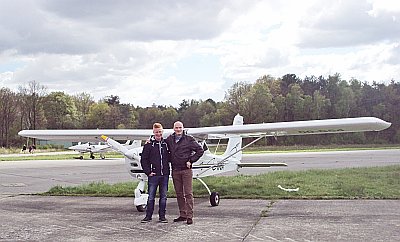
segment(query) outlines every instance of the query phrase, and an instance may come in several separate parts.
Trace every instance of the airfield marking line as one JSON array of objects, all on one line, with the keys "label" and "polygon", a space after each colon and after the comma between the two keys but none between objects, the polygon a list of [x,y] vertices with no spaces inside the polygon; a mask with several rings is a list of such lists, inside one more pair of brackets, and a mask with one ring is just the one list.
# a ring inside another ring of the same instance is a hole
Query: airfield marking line
[{"label": "airfield marking line", "polygon": [[221,237],[230,238],[230,237],[216,232],[212,231],[208,232],[211,234],[213,234],[217,235]]},{"label": "airfield marking line", "polygon": [[196,230],[192,230],[192,232],[197,232],[195,233],[203,234],[203,232]]},{"label": "airfield marking line", "polygon": [[[136,227],[136,228],[149,232],[153,231],[151,230],[140,227]],[[134,228],[135,228],[135,227],[134,226]]]},{"label": "airfield marking line", "polygon": [[253,235],[250,234],[246,237],[251,237],[258,240],[264,241],[264,239],[257,237]]},{"label": "airfield marking line", "polygon": [[54,224],[52,224],[51,227],[58,229],[66,229],[66,226],[62,226]]},{"label": "airfield marking line", "polygon": [[[91,230],[93,229],[98,230],[102,230],[107,231],[99,227],[90,228],[87,226],[79,226],[70,224],[70,225],[67,226],[80,229],[87,230]],[[92,227],[91,225],[90,227]]]},{"label": "airfield marking line", "polygon": [[162,229],[157,228],[157,230],[161,231],[165,233],[169,233],[169,231]]},{"label": "airfield marking line", "polygon": [[97,230],[97,228],[93,226],[87,225],[86,228],[88,228],[92,229]]},{"label": "airfield marking line", "polygon": [[106,226],[103,225],[102,227],[110,229],[116,231],[120,231],[120,229],[112,227]]},{"label": "airfield marking line", "polygon": [[269,236],[266,235],[265,237],[272,240],[277,241],[281,241],[273,237]]},{"label": "airfield marking line", "polygon": [[287,240],[295,242],[297,241],[290,238],[284,238]]},{"label": "airfield marking line", "polygon": [[121,227],[121,229],[130,230],[135,231],[137,231],[132,228],[126,227]]},{"label": "airfield marking line", "polygon": [[243,239],[245,238],[243,236],[232,233],[231,232],[232,235],[238,238]]}]

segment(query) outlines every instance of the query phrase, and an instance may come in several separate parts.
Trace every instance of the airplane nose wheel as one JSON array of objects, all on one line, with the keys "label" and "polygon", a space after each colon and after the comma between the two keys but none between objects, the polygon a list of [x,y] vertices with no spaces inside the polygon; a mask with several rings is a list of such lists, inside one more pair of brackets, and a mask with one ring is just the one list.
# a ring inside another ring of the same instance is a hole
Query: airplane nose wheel
[{"label": "airplane nose wheel", "polygon": [[210,196],[210,202],[211,206],[218,206],[219,204],[220,199],[219,194],[218,192],[212,192]]},{"label": "airplane nose wheel", "polygon": [[140,205],[136,206],[138,212],[142,212],[146,211],[146,207],[148,206],[145,205]]}]

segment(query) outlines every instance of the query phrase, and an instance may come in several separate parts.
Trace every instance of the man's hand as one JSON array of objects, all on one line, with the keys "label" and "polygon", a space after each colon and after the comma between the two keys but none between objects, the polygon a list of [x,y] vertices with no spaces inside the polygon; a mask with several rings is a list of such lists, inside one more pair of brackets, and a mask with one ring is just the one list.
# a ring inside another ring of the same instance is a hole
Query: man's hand
[{"label": "man's hand", "polygon": [[187,161],[186,165],[187,165],[188,168],[191,168],[192,164],[191,162]]},{"label": "man's hand", "polygon": [[157,174],[153,172],[152,172],[149,174],[149,176],[153,176]]}]

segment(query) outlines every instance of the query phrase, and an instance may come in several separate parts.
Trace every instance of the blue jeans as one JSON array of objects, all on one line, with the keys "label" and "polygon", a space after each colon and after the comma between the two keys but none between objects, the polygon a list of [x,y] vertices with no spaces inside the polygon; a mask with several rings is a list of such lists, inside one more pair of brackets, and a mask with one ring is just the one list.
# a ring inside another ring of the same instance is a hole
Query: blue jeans
[{"label": "blue jeans", "polygon": [[149,197],[148,197],[146,213],[146,217],[151,218],[153,214],[157,187],[159,187],[159,218],[165,218],[166,213],[166,209],[167,195],[169,178],[168,174],[163,176],[149,176],[148,179],[148,191]]}]

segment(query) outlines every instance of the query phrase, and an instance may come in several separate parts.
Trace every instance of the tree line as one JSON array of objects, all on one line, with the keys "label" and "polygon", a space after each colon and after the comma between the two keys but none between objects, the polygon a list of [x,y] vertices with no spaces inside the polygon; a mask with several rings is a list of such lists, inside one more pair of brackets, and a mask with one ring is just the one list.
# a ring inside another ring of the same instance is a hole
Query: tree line
[{"label": "tree line", "polygon": [[270,144],[280,144],[285,145],[302,144],[311,145],[337,143],[337,144],[394,143],[400,143],[400,83],[393,80],[387,84],[374,82],[370,84],[356,79],[344,80],[337,74],[326,77],[321,76],[317,77],[312,76],[302,79],[293,74],[288,74],[278,78],[270,76],[262,76],[253,83],[236,82],[226,91],[224,100],[217,102],[211,99],[203,100],[182,100],[178,107],[153,104],[151,107],[141,107],[131,104],[121,103],[118,95],[107,96],[96,102],[90,94],[84,92],[79,94],[70,95],[62,91],[48,92],[46,87],[35,81],[30,81],[15,92],[5,87],[0,88],[0,142],[3,147],[18,146],[26,142],[17,134],[21,129],[112,129],[151,128],[154,122],[160,122],[167,128],[171,128],[176,120],[181,120],[186,127],[195,127],[225,125],[231,124],[234,116],[239,113],[243,116],[245,123],[274,122],[321,119],[369,116],[378,117],[393,124],[386,131],[351,134],[299,136],[265,140]]}]

